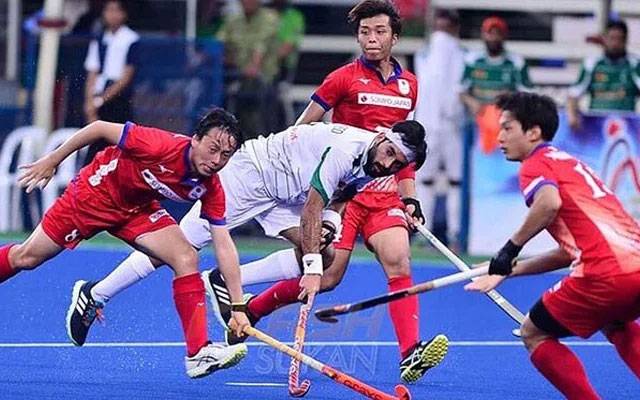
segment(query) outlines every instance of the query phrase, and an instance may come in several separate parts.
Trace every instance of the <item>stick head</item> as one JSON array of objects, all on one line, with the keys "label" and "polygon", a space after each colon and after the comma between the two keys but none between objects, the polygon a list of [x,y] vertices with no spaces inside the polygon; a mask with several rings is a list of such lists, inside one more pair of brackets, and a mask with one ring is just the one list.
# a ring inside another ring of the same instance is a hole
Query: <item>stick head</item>
[{"label": "stick head", "polygon": [[316,318],[323,322],[332,323],[337,323],[338,319],[334,317],[346,313],[347,313],[350,305],[341,305],[329,308],[318,310],[315,313]]},{"label": "stick head", "polygon": [[411,394],[407,388],[405,386],[401,385],[396,385],[395,390],[396,394],[399,400],[411,400]]},{"label": "stick head", "polygon": [[311,382],[307,379],[305,379],[300,385],[296,387],[294,386],[289,386],[289,395],[292,397],[304,397],[308,392],[309,391]]}]

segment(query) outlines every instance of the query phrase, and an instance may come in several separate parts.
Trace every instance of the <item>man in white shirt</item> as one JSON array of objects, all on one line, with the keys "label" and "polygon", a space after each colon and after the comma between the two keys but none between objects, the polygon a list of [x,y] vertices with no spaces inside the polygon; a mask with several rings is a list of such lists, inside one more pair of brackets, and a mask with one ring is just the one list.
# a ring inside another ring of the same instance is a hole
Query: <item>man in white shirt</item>
[{"label": "man in white shirt", "polygon": [[[131,87],[135,71],[135,64],[136,44],[139,38],[138,34],[125,25],[128,16],[125,2],[121,0],[107,0],[104,5],[102,15],[104,29],[97,38],[91,41],[84,65],[87,75],[85,86],[85,93],[84,112],[87,124],[98,119],[110,122],[121,122],[132,120],[131,101]],[[87,161],[91,160],[96,153],[104,148],[107,144],[99,142],[91,146],[87,155]]]},{"label": "man in white shirt", "polygon": [[434,182],[442,164],[448,182],[447,201],[447,236],[450,244],[457,244],[460,225],[460,187],[462,175],[463,149],[463,139],[461,129],[464,113],[463,105],[455,88],[459,85],[464,69],[464,52],[459,43],[459,18],[455,12],[447,10],[436,10],[435,30],[432,34],[428,45],[418,51],[414,58],[416,74],[420,90],[415,113],[415,119],[423,124],[428,133],[430,162],[417,172],[416,183],[416,190],[418,197],[422,203],[427,221],[433,220],[436,192]]}]

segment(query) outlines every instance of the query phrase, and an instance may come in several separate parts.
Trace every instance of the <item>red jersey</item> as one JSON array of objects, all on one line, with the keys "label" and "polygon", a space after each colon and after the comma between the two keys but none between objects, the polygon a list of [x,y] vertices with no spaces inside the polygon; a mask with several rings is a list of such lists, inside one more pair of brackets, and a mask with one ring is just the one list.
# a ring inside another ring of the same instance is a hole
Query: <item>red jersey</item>
[{"label": "red jersey", "polygon": [[522,164],[520,170],[520,187],[528,206],[532,203],[535,194],[543,185],[550,184],[557,187],[562,201],[562,205],[554,221],[546,229],[564,250],[575,257],[574,268],[571,275],[578,277],[601,277],[640,272],[640,226],[623,208],[619,200],[603,183],[588,166],[570,155],[547,144],[543,144],[534,150]]},{"label": "red jersey", "polygon": [[[362,57],[330,73],[312,96],[311,99],[323,107],[326,112],[333,108],[332,122],[346,124],[373,131],[382,131],[389,128],[395,123],[407,119],[410,112],[414,110],[418,91],[417,79],[411,72],[404,70],[396,60],[392,59],[394,66],[393,74],[386,81],[371,63]],[[395,177],[386,177],[375,179],[364,188],[363,192],[372,192],[397,193],[397,181],[407,178],[415,179],[415,171],[412,165],[399,172]]]},{"label": "red jersey", "polygon": [[118,146],[111,146],[96,155],[93,161],[81,170],[72,183],[77,189],[86,190],[121,212],[131,213],[151,203],[165,198],[180,202],[189,202],[202,201],[201,216],[214,225],[225,225],[225,195],[217,174],[207,178],[192,178],[189,156],[192,138],[154,128],[140,126],[127,122],[124,127]]}]

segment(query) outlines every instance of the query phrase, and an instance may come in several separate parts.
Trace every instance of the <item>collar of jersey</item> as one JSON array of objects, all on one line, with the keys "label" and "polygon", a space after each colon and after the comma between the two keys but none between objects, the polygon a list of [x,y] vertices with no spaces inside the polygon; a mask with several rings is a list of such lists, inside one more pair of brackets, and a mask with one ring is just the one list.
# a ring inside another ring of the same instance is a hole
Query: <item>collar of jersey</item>
[{"label": "collar of jersey", "polygon": [[527,157],[528,158],[532,157],[534,154],[540,150],[551,146],[551,143],[547,142],[545,142],[536,146]]},{"label": "collar of jersey", "polygon": [[185,166],[185,174],[182,180],[182,183],[192,186],[195,186],[201,183],[201,178],[192,178],[191,175],[192,170],[190,165],[189,157],[192,147],[190,142],[185,148],[184,152],[184,156],[183,158]]},{"label": "collar of jersey", "polygon": [[395,81],[399,78],[403,71],[401,66],[395,58],[391,57],[391,61],[394,65],[394,69],[392,74],[386,82],[381,73],[376,69],[375,65],[370,62],[362,55],[359,58],[359,62],[366,68],[374,72],[382,83],[385,84]]}]

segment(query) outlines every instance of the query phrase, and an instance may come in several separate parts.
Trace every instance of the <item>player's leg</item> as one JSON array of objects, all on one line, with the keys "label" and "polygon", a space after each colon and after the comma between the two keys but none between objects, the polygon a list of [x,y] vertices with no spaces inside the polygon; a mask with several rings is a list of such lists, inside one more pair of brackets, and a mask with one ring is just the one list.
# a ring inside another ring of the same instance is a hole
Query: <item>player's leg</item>
[{"label": "player's leg", "polygon": [[463,145],[462,136],[459,129],[455,123],[447,131],[447,139],[444,145],[447,157],[443,157],[443,161],[448,182],[448,187],[446,199],[447,217],[447,233],[449,246],[456,250],[460,250],[459,245],[460,222],[462,169],[463,164]]},{"label": "player's leg", "polygon": [[55,256],[61,252],[63,248],[48,236],[44,231],[40,223],[29,237],[23,243],[19,244],[6,245],[0,248],[0,284],[23,270],[30,270],[36,268],[47,260]]},{"label": "player's leg", "polygon": [[440,146],[432,145],[430,137],[429,146],[429,159],[416,173],[416,197],[420,200],[427,226],[433,227],[435,205],[437,194],[436,178],[439,171],[441,160],[441,153]]},{"label": "player's leg", "polygon": [[621,300],[615,311],[618,315],[613,315],[615,322],[607,324],[602,331],[610,342],[615,346],[618,353],[622,359],[635,375],[640,379],[640,325],[637,321],[640,316],[640,273],[635,273],[612,278],[618,281],[615,290],[616,298]]},{"label": "player's leg", "polygon": [[552,292],[547,292],[533,307],[527,316],[521,328],[522,339],[530,355],[531,362],[546,379],[550,382],[568,399],[600,399],[590,383],[583,366],[577,355],[557,339],[565,337],[578,335],[582,337],[588,337],[598,329],[598,322],[593,319],[596,315],[596,310],[592,305],[592,299],[588,296],[582,296],[581,291],[574,289],[573,278],[564,278],[559,287],[555,287]]},{"label": "player's leg", "polygon": [[[72,343],[81,347],[85,342],[92,325],[96,318],[101,316],[102,310],[108,301],[132,285],[148,276],[165,263],[157,259],[149,256],[140,251],[134,251],[112,271],[109,275],[97,282],[93,282],[82,280],[77,281],[73,286],[70,305],[68,311],[66,321],[67,332]],[[180,227],[187,239],[195,249],[199,249],[204,247],[211,241],[208,222],[200,218],[201,202],[196,202],[180,223]],[[159,211],[159,207],[155,212]]]},{"label": "player's leg", "polygon": [[41,223],[37,226],[28,239],[21,244],[4,246],[0,248],[0,284],[13,276],[21,270],[34,269],[66,248],[72,249],[84,238],[74,220],[75,210],[72,206],[71,192],[66,191],[46,212]]},{"label": "player's leg", "polygon": [[[448,349],[448,341],[445,335],[437,335],[428,342],[419,341],[419,309],[418,296],[411,296],[404,299],[389,303],[389,311],[398,341],[402,360],[400,364],[401,378],[407,382],[414,382],[421,378],[428,370],[441,362],[444,358]],[[372,247],[388,278],[388,287],[390,292],[404,289],[413,286],[410,265],[410,249],[408,232],[405,226],[396,225],[378,231],[369,236],[368,231],[363,232],[368,244]],[[393,225],[392,221],[383,222],[389,217],[386,211],[383,216],[378,213],[377,217],[383,225]],[[371,229],[371,225],[365,225],[365,229]]]},{"label": "player's leg", "polygon": [[204,376],[220,368],[227,368],[236,364],[246,355],[246,347],[241,345],[224,348],[210,344],[208,339],[205,294],[204,286],[198,270],[198,254],[184,236],[178,225],[173,224],[152,232],[136,237],[134,244],[146,254],[163,261],[173,269],[175,276],[173,283],[174,302],[182,324],[183,331],[187,345],[187,355],[185,362],[188,375],[193,378]]},{"label": "player's leg", "polygon": [[636,321],[629,321],[624,323],[611,324],[604,328],[603,332],[607,338],[615,347],[619,355],[633,373],[640,379],[640,324]]}]

